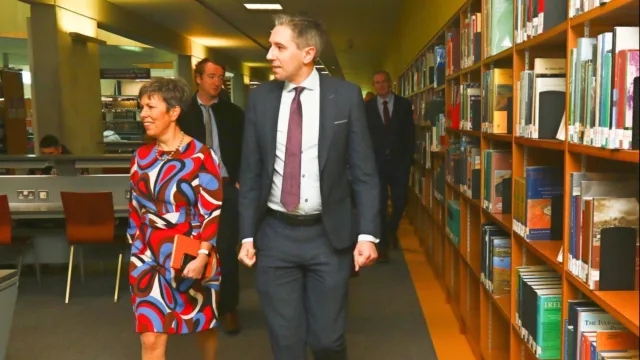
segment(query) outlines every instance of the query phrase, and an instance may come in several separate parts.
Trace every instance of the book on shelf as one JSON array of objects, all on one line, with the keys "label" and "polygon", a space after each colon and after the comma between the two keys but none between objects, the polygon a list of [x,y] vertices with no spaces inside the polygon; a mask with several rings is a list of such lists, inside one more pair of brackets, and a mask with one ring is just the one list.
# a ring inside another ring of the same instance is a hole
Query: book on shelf
[{"label": "book on shelf", "polygon": [[461,68],[466,68],[477,64],[481,59],[481,46],[482,40],[481,36],[482,26],[482,17],[481,13],[472,13],[469,11],[464,21],[463,27],[461,31]]},{"label": "book on shelf", "polygon": [[563,167],[526,166],[523,177],[517,177],[514,182],[516,187],[514,191],[514,203],[513,230],[526,240],[562,240],[563,204]]},{"label": "book on shelf", "polygon": [[460,113],[460,129],[465,130],[481,131],[481,89],[479,83],[465,83],[460,85],[460,96],[461,100]]},{"label": "book on shelf", "polygon": [[494,224],[482,224],[482,231],[481,238],[482,242],[481,255],[481,282],[489,292],[495,296],[508,295],[511,291],[511,237],[505,232]]},{"label": "book on shelf", "polygon": [[511,213],[511,208],[508,209],[503,206],[503,197],[511,197],[511,193],[503,192],[503,181],[512,177],[512,154],[510,150],[485,150],[484,155],[484,196],[483,207],[492,214]]},{"label": "book on shelf", "polygon": [[517,84],[519,100],[519,112],[517,117],[516,136],[545,139],[557,138],[565,111],[566,72],[565,68],[566,58],[535,58],[534,63],[534,69],[521,72],[519,80]]},{"label": "book on shelf", "polygon": [[460,202],[457,200],[448,200],[446,209],[447,213],[446,228],[446,234],[450,241],[458,248],[460,244],[460,223],[461,219],[460,214]]},{"label": "book on shelf", "polygon": [[561,350],[562,306],[562,279],[560,275],[545,265],[540,266],[522,266],[516,267],[517,290],[516,295],[516,322],[522,338],[538,359],[556,359],[560,357]]},{"label": "book on shelf", "polygon": [[633,117],[634,107],[634,90],[633,85],[634,79],[640,75],[640,56],[638,51],[640,38],[638,27],[614,27],[613,31],[600,34],[596,37],[584,37],[577,40],[578,48],[571,50],[570,69],[571,76],[570,93],[569,140],[574,143],[607,148],[630,150],[632,146],[634,124]]},{"label": "book on shelf", "polygon": [[[607,280],[603,290],[632,290],[637,289],[638,250],[638,203],[637,199],[638,187],[638,180],[627,180],[632,175],[622,174],[589,173],[571,173],[570,178],[572,189],[570,205],[568,251],[569,257],[568,270],[595,290],[597,280],[602,277],[606,279],[620,271],[626,271],[616,280]],[[600,206],[596,211],[594,207],[594,202],[597,204],[618,203],[616,211],[623,209],[627,210],[623,215],[607,221],[600,221],[601,217],[607,213],[601,210],[605,207]],[[600,232],[602,228],[615,228],[619,226],[633,228],[631,235],[625,230],[620,230],[618,242],[609,240],[604,247],[605,240],[611,239],[609,231],[605,232],[605,239],[601,239]],[[622,255],[618,261],[610,262],[609,255],[612,251],[618,251],[610,247],[620,247],[632,255],[632,260]],[[601,262],[603,248],[607,256],[604,266]],[[598,223],[594,225],[594,214],[598,214]],[[591,269],[600,269],[595,274]],[[634,270],[624,270],[630,268]]]},{"label": "book on shelf", "polygon": [[513,82],[512,69],[507,69],[497,68],[484,72],[484,77],[482,95],[482,131],[497,134],[510,134],[511,125],[507,120],[511,117],[512,109],[509,100],[513,95]]},{"label": "book on shelf", "polygon": [[[565,321],[564,354],[564,359],[572,359],[579,360],[592,358],[591,344],[592,340],[596,342],[595,346],[596,358],[598,358],[598,352],[624,352],[637,354],[638,344],[635,335],[629,333],[627,329],[617,320],[611,315],[589,300],[568,300],[568,317]],[[617,336],[623,338],[619,340],[607,340],[606,334],[618,334]],[[635,343],[632,341],[625,341],[624,338],[628,338],[632,335],[635,337]],[[603,331],[603,335],[597,335]],[[587,335],[587,339],[582,338]]]},{"label": "book on shelf", "polygon": [[485,35],[485,51],[486,57],[495,55],[513,46],[514,25],[513,16],[513,0],[488,0],[484,2],[485,10],[484,19],[489,19],[483,22],[488,28],[483,32]]}]

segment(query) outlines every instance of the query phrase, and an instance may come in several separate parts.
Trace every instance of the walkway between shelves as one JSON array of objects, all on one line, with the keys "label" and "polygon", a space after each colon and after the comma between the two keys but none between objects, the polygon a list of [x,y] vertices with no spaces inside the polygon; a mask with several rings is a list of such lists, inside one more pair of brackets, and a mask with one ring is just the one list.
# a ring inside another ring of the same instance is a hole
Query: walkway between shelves
[{"label": "walkway between shelves", "polygon": [[460,326],[450,306],[446,301],[445,295],[435,275],[427,262],[423,251],[411,225],[406,220],[402,222],[399,235],[401,247],[421,306],[438,359],[443,360],[454,359],[458,360],[475,359],[471,349],[464,335],[460,333]]}]

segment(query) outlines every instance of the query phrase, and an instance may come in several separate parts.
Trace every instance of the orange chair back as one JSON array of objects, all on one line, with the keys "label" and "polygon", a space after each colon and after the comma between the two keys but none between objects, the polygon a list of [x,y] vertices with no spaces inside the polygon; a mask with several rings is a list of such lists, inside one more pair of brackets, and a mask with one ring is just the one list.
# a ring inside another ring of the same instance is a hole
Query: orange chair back
[{"label": "orange chair back", "polygon": [[113,199],[111,192],[94,192],[90,193],[68,192],[61,192],[61,198],[64,211],[66,226],[66,231],[68,242],[72,244],[85,243],[102,243],[114,241],[115,223]]},{"label": "orange chair back", "polygon": [[7,245],[11,244],[12,240],[12,226],[11,217],[7,195],[0,195],[0,245]]}]

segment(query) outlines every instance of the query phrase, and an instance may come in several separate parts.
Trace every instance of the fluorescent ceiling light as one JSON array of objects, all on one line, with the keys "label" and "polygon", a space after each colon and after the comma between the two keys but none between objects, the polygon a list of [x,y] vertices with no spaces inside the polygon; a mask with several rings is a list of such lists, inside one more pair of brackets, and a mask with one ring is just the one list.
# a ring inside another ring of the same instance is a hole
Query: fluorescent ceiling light
[{"label": "fluorescent ceiling light", "polygon": [[268,3],[270,4],[260,3],[245,3],[244,6],[249,10],[282,10],[282,6],[280,4]]},{"label": "fluorescent ceiling light", "polygon": [[144,50],[140,47],[134,46],[122,45],[117,47],[123,50],[131,51],[136,52],[141,52]]}]

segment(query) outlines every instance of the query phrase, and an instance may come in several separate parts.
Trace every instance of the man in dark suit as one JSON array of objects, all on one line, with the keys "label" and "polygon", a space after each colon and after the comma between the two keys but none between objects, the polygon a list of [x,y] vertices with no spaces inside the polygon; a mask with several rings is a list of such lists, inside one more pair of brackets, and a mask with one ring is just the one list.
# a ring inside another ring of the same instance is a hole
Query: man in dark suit
[{"label": "man in dark suit", "polygon": [[244,112],[240,107],[220,97],[224,81],[225,67],[206,58],[196,64],[194,72],[198,90],[193,97],[190,106],[180,114],[178,122],[183,132],[212,148],[221,161],[220,168],[223,184],[224,198],[220,220],[217,241],[217,250],[220,256],[221,274],[221,284],[218,310],[224,331],[230,334],[237,334],[240,330],[236,309],[239,301],[239,265],[237,259],[237,247],[239,238],[238,187],[244,123]]},{"label": "man in dark suit", "polygon": [[[269,40],[271,45],[267,58],[271,63],[275,79],[251,90],[246,111],[240,194],[240,228],[242,243],[239,259],[248,266],[256,265],[256,286],[267,321],[273,355],[276,360],[298,360],[306,358],[306,345],[310,347],[316,359],[347,359],[344,335],[348,305],[348,286],[352,267],[370,266],[377,256],[375,245],[379,230],[379,186],[360,87],[346,81],[322,75],[314,67],[314,61],[320,53],[325,33],[320,23],[306,17],[278,15]],[[358,211],[352,208],[352,195]]]},{"label": "man in dark suit", "polygon": [[[373,79],[373,85],[376,96],[366,101],[366,108],[369,131],[372,140],[381,188],[380,192],[381,216],[381,237],[378,245],[379,257],[378,261],[383,262],[388,261],[388,251],[390,244],[398,248],[398,229],[407,201],[410,171],[414,149],[415,140],[412,105],[409,100],[393,93],[391,89],[391,79],[388,72],[382,70],[375,73]],[[391,200],[392,214],[388,216],[387,207],[389,196]]]}]

